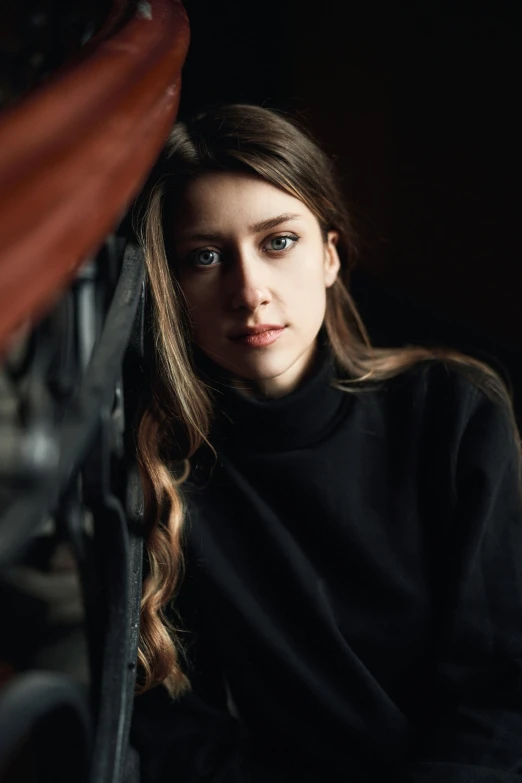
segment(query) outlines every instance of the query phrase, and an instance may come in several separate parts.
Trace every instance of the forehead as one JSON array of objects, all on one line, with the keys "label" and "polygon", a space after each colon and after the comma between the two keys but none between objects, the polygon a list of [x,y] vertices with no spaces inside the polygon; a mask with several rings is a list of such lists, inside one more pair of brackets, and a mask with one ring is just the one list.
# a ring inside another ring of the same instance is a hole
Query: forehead
[{"label": "forehead", "polygon": [[234,225],[246,225],[284,213],[296,214],[302,219],[315,220],[314,216],[302,201],[259,177],[245,173],[227,172],[213,172],[200,175],[189,181],[182,193],[173,215],[174,227],[187,227],[187,223],[204,226],[216,223]]}]

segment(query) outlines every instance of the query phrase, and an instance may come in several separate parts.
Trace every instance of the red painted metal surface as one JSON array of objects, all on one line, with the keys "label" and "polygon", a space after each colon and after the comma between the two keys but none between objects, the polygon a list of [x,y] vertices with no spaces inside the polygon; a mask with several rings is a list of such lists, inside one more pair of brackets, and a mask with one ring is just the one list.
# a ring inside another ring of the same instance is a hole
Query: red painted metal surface
[{"label": "red painted metal surface", "polygon": [[[189,28],[186,13],[179,0],[152,0],[139,3],[134,16],[119,28],[114,12],[106,25],[82,51],[79,59],[54,75],[46,85],[0,116],[0,352],[7,348],[17,327],[28,318],[37,318],[57,299],[88,255],[95,251],[118,221],[149,172],[174,121],[179,104],[181,72],[189,44]],[[119,1],[115,8],[125,12],[125,5]]]}]

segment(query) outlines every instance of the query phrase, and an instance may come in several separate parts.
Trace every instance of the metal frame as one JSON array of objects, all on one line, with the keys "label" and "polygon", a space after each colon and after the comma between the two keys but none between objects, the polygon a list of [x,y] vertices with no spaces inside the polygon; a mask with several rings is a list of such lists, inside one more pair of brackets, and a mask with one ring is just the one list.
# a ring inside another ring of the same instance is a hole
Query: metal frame
[{"label": "metal frame", "polygon": [[[76,561],[82,587],[90,685],[87,691],[70,677],[49,672],[21,672],[0,690],[0,771],[28,731],[43,776],[53,758],[53,781],[72,780],[93,783],[120,783],[125,774],[136,671],[143,554],[141,486],[129,436],[137,400],[136,393],[143,353],[144,295],[144,267],[141,249],[129,242],[121,259],[121,240],[111,237],[100,253],[78,277],[74,286],[28,341],[28,356],[11,379],[18,390],[19,411],[25,411],[17,420],[0,424],[11,429],[11,438],[0,442],[0,453],[4,443],[35,443],[34,430],[46,433],[47,453],[59,455],[52,470],[44,460],[35,460],[27,446],[18,448],[18,462],[11,460],[9,486],[4,488],[8,502],[0,513],[0,577],[14,567],[23,566],[45,519],[52,520],[52,539],[68,543]],[[50,726],[54,719],[58,730],[45,732],[45,743],[40,740],[42,726]],[[76,387],[71,382],[83,363],[83,375]],[[64,750],[64,735],[70,745],[80,750],[72,754]],[[91,513],[86,525],[85,508]],[[104,302],[110,302],[104,314]]]}]

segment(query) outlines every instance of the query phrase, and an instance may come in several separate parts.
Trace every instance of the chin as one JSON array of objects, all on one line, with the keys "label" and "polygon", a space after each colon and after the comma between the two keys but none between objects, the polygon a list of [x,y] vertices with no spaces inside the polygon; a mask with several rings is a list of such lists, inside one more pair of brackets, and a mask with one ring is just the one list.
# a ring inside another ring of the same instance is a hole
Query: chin
[{"label": "chin", "polygon": [[272,355],[267,351],[265,355],[253,353],[249,356],[235,360],[231,359],[228,368],[233,372],[239,376],[252,381],[266,381],[277,378],[284,374],[294,366],[301,358],[302,354],[298,353],[290,355],[286,352],[282,355]]},{"label": "chin", "polygon": [[287,371],[293,362],[270,361],[268,360],[261,361],[257,360],[248,360],[250,361],[232,362],[228,365],[230,370],[235,374],[248,380],[257,381],[269,380],[277,377]]}]

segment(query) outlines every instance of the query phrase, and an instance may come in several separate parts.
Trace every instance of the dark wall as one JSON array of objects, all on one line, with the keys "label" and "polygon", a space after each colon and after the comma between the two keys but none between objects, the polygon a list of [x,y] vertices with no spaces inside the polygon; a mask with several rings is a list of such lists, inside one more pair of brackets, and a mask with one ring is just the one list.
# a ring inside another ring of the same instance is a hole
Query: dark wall
[{"label": "dark wall", "polygon": [[291,64],[293,44],[288,42],[292,35],[292,4],[274,0],[264,0],[260,2],[240,0],[184,0],[191,26],[191,44],[184,70],[180,117],[184,116],[211,104],[226,101],[242,101],[285,106],[291,91]]},{"label": "dark wall", "polygon": [[324,1],[310,14],[300,0],[254,2],[190,0],[186,4],[192,26],[192,44],[185,70],[181,116],[214,102],[244,100],[296,111],[306,120],[329,152],[336,155],[345,190],[360,231],[363,251],[360,267],[353,279],[353,292],[375,342],[392,345],[408,342],[445,343],[473,353],[506,369],[521,396],[522,323],[521,154],[522,123],[518,113],[519,75],[522,71],[522,5],[495,1],[464,10],[457,2],[444,14],[439,4],[425,0],[410,3],[408,9],[367,1],[362,12],[357,4]]}]

